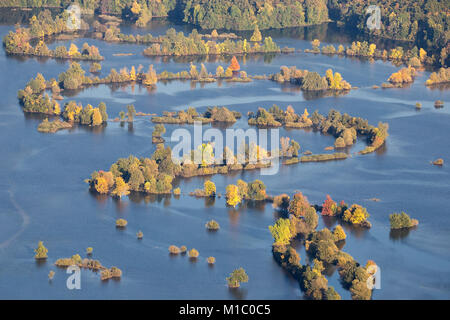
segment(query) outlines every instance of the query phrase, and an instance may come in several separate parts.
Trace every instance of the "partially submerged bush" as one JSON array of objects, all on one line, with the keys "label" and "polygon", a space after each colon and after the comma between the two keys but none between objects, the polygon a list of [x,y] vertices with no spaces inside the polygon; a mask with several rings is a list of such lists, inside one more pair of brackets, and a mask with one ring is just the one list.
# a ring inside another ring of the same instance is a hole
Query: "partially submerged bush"
[{"label": "partially submerged bush", "polygon": [[212,220],[208,221],[205,225],[205,226],[208,230],[212,230],[214,231],[219,229],[220,227],[220,226],[218,222],[214,220]]},{"label": "partially submerged bush", "polygon": [[93,252],[93,248],[92,247],[88,247],[86,250],[86,254],[89,255],[91,255]]},{"label": "partially submerged bush", "polygon": [[433,165],[437,165],[442,166],[444,164],[444,160],[441,158],[439,158],[432,162]]},{"label": "partially submerged bush", "polygon": [[139,240],[143,238],[143,233],[144,232],[141,231],[137,232],[136,236],[137,234],[137,239],[139,239]]},{"label": "partially submerged bush", "polygon": [[127,226],[127,221],[125,219],[119,218],[121,219],[117,219],[116,222],[116,227],[121,228],[123,228]]},{"label": "partially submerged bush", "polygon": [[194,248],[190,250],[189,250],[188,254],[189,258],[194,259],[195,259],[199,256],[199,252]]},{"label": "partially submerged bush", "polygon": [[47,258],[48,249],[44,246],[42,241],[39,241],[38,243],[38,247],[34,250],[36,254],[35,255],[35,259],[38,260],[42,260]]},{"label": "partially submerged bush", "polygon": [[411,219],[409,215],[404,212],[400,212],[402,213],[394,213],[389,216],[390,224],[391,229],[395,229],[410,228],[418,225],[418,220],[414,219]]},{"label": "partially submerged bush", "polygon": [[175,255],[180,253],[180,248],[176,247],[178,246],[172,245],[170,247],[169,245],[169,250],[170,254],[171,254]]},{"label": "partially submerged bush", "polygon": [[248,282],[248,276],[243,268],[242,267],[238,269],[236,269],[231,273],[229,277],[226,278],[229,288],[236,288],[240,287],[240,284],[243,283]]},{"label": "partially submerged bush", "polygon": [[208,264],[213,265],[214,264],[216,260],[215,257],[211,257],[213,256],[207,258],[207,260]]}]

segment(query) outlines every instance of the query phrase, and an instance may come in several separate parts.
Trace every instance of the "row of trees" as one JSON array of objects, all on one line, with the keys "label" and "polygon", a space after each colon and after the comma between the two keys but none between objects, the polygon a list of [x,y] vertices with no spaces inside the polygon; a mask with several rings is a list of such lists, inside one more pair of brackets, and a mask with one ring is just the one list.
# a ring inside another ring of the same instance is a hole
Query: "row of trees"
[{"label": "row of trees", "polygon": [[62,116],[66,121],[73,123],[78,123],[84,125],[96,126],[100,125],[104,123],[108,120],[108,115],[106,109],[106,105],[104,102],[100,102],[97,108],[94,108],[92,105],[88,104],[83,108],[81,103],[77,105],[75,101],[71,101],[66,103]]},{"label": "row of trees", "polygon": [[206,29],[226,29],[253,30],[255,25],[262,29],[291,27],[309,24],[317,24],[328,20],[328,15],[327,2],[324,0],[291,0],[275,3],[262,0],[243,0],[239,1],[231,0],[216,0],[212,1],[198,0],[186,0],[182,2],[184,6],[184,17],[183,21],[194,24]]},{"label": "row of trees", "polygon": [[209,123],[214,122],[231,123],[235,123],[242,115],[237,111],[232,111],[225,107],[208,107],[206,111],[202,114],[199,114],[195,108],[191,107],[186,110],[182,110],[177,112],[172,112],[164,111],[162,117],[152,117],[152,122],[158,123],[181,124],[192,124],[195,122]]},{"label": "row of trees", "polygon": [[301,89],[305,91],[323,91],[327,90],[338,91],[347,91],[351,89],[351,85],[346,81],[343,78],[341,74],[337,72],[333,73],[331,69],[327,69],[325,76],[321,77],[317,72],[313,72],[306,70],[300,70],[293,66],[290,67],[282,66],[279,73],[274,74],[270,76],[271,80],[279,82],[290,82],[301,86]]},{"label": "row of trees", "polygon": [[250,42],[245,39],[236,41],[228,39],[218,43],[212,40],[206,41],[201,36],[195,29],[186,37],[183,32],[177,32],[172,28],[166,32],[160,43],[155,43],[143,51],[144,55],[153,56],[176,56],[199,55],[232,55],[241,54],[264,53],[277,53],[281,51],[279,47],[273,41],[271,37],[265,37],[263,43],[255,42]]},{"label": "row of trees", "polygon": [[26,28],[17,28],[14,32],[10,31],[8,35],[6,35],[3,41],[5,49],[8,54],[15,54],[45,57],[49,57],[62,59],[85,60],[99,61],[105,59],[101,55],[98,48],[93,45],[90,46],[85,42],[80,50],[73,42],[70,46],[68,51],[65,46],[57,46],[54,50],[50,50],[42,39],[33,47],[30,43],[31,38]]},{"label": "row of trees", "polygon": [[289,128],[306,128],[312,126],[312,122],[309,118],[309,113],[306,107],[301,115],[295,113],[294,109],[291,105],[287,106],[286,111],[283,110],[275,104],[267,110],[263,108],[258,108],[257,113],[249,112],[248,117],[248,124],[266,127],[276,127],[283,126]]}]

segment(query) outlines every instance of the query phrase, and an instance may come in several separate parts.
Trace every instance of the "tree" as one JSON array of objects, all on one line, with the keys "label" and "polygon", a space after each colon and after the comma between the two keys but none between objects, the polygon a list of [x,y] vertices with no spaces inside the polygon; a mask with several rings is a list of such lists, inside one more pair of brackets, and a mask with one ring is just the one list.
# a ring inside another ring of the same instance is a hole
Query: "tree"
[{"label": "tree", "polygon": [[257,42],[258,42],[262,41],[262,37],[261,33],[257,24],[256,23],[254,30],[254,31],[250,39],[250,41]]},{"label": "tree", "polygon": [[98,193],[103,194],[105,194],[109,192],[109,188],[108,183],[104,177],[98,177],[95,182],[95,189]]},{"label": "tree", "polygon": [[274,245],[285,245],[289,244],[292,237],[291,232],[291,223],[289,219],[279,218],[273,226],[269,226],[269,229],[274,239]]},{"label": "tree", "polygon": [[322,209],[321,214],[325,216],[332,216],[336,215],[337,209],[337,205],[335,201],[334,202],[328,194],[322,206]]},{"label": "tree", "polygon": [[315,51],[319,50],[320,42],[318,39],[314,39],[311,43],[312,46]]},{"label": "tree", "polygon": [[136,0],[135,0],[132,5],[131,10],[132,13],[136,15],[138,15],[141,11],[141,7],[139,3],[138,4]]},{"label": "tree", "polygon": [[204,191],[206,196],[209,197],[215,197],[216,193],[216,187],[214,183],[212,181],[208,180],[204,182]]},{"label": "tree", "polygon": [[108,119],[108,115],[106,109],[106,104],[104,102],[100,102],[98,106],[98,108],[100,112],[102,118],[102,122],[106,122]]},{"label": "tree", "polygon": [[233,56],[230,64],[228,68],[232,71],[238,71],[240,70],[240,66],[235,56]]},{"label": "tree", "polygon": [[47,257],[48,249],[44,246],[42,241],[39,241],[38,243],[38,247],[34,250],[36,254],[35,255],[35,259],[39,260],[40,259],[46,259]]},{"label": "tree", "polygon": [[353,204],[349,209],[345,210],[344,214],[343,215],[343,220],[347,222],[349,222],[353,224],[361,224],[365,222],[368,218],[369,214],[365,208],[359,205],[355,204]]},{"label": "tree", "polygon": [[226,278],[228,285],[231,288],[238,288],[240,285],[240,283],[244,283],[248,282],[249,279],[248,276],[243,268],[242,267],[238,269],[236,269],[231,273],[229,277]]},{"label": "tree", "polygon": [[226,196],[227,204],[234,207],[241,202],[241,198],[239,194],[239,190],[237,186],[232,184],[231,184],[226,187]]},{"label": "tree", "polygon": [[346,234],[344,230],[341,225],[338,225],[334,228],[333,232],[334,240],[337,241],[345,240],[346,238]]},{"label": "tree", "polygon": [[216,77],[221,78],[224,76],[224,70],[222,66],[220,65],[219,65],[216,70]]},{"label": "tree", "polygon": [[124,181],[122,177],[117,177],[115,180],[115,187],[113,191],[111,193],[112,195],[120,198],[129,194],[130,193],[129,189],[129,185]]},{"label": "tree", "polygon": [[248,198],[252,200],[258,200],[256,201],[264,200],[266,197],[266,187],[262,181],[258,180],[254,180],[254,181],[248,184]]},{"label": "tree", "polygon": [[136,111],[134,105],[127,105],[127,113],[128,121],[132,122],[134,119],[134,115],[135,117]]},{"label": "tree", "polygon": [[102,125],[103,121],[101,113],[98,108],[94,108],[93,110],[92,119],[92,126]]},{"label": "tree", "polygon": [[73,43],[71,43],[70,47],[68,52],[69,56],[73,56],[79,54],[78,47]]},{"label": "tree", "polygon": [[311,206],[309,203],[307,198],[300,192],[299,192],[294,195],[292,200],[291,201],[288,209],[290,214],[292,214],[296,216],[297,217],[304,216],[305,214]]}]

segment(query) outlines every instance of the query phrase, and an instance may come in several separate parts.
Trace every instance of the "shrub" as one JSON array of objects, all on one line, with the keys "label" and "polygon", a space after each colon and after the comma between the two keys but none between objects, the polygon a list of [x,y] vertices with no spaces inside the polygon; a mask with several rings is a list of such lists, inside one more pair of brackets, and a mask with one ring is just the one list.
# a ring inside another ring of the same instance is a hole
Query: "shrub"
[{"label": "shrub", "polygon": [[228,285],[231,288],[237,288],[241,285],[239,284],[242,283],[248,282],[248,276],[243,268],[242,267],[238,269],[236,269],[231,273],[229,277],[226,278]]},{"label": "shrub", "polygon": [[116,222],[116,227],[121,228],[122,228],[126,227],[127,223],[128,222],[124,219],[120,218],[121,219],[117,219]]},{"label": "shrub", "polygon": [[391,229],[398,229],[414,227],[414,226],[418,225],[418,220],[414,219],[411,219],[409,215],[404,212],[400,212],[402,213],[394,213],[389,216],[390,224]]},{"label": "shrub", "polygon": [[216,260],[215,257],[211,257],[213,256],[207,258],[207,260],[208,264],[213,265],[214,264]]},{"label": "shrub", "polygon": [[141,231],[137,232],[136,237],[137,235],[137,239],[139,239],[139,240],[143,238],[143,233],[144,232]]},{"label": "shrub", "polygon": [[214,220],[212,220],[208,221],[205,225],[205,227],[209,230],[218,230],[220,227],[218,222]]},{"label": "shrub", "polygon": [[181,194],[181,191],[179,187],[177,188],[176,188],[173,190],[173,194],[178,196],[179,195]]},{"label": "shrub", "polygon": [[170,254],[174,254],[175,255],[180,253],[180,248],[176,247],[178,246],[172,245],[170,247],[169,245],[169,250]]},{"label": "shrub", "polygon": [[180,253],[185,254],[187,250],[187,247],[183,245],[180,247]]},{"label": "shrub", "polygon": [[444,160],[442,158],[438,158],[440,159],[435,159],[437,160],[433,161],[433,165],[437,165],[442,166],[444,164]]},{"label": "shrub", "polygon": [[189,250],[188,254],[189,258],[194,259],[195,259],[199,256],[199,252],[194,248],[190,250]]},{"label": "shrub", "polygon": [[47,257],[48,249],[44,246],[42,241],[39,241],[38,243],[38,247],[34,250],[36,254],[35,255],[35,259],[39,260],[42,259],[46,259]]},{"label": "shrub", "polygon": [[52,270],[51,269],[48,275],[49,280],[52,280],[54,278],[55,272]]},{"label": "shrub", "polygon": [[86,253],[89,255],[91,255],[93,252],[93,248],[91,247],[89,247],[86,249]]}]

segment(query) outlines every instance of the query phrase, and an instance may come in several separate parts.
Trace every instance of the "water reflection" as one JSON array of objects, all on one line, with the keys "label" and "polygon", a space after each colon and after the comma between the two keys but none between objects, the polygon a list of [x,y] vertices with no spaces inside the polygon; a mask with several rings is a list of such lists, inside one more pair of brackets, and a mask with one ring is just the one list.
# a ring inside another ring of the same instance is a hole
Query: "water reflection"
[{"label": "water reflection", "polygon": [[412,230],[416,230],[417,228],[417,226],[410,228],[404,228],[400,229],[390,230],[389,237],[391,240],[395,241],[399,241],[405,239],[409,234]]},{"label": "water reflection", "polygon": [[248,293],[246,288],[228,288],[228,291],[231,297],[238,300],[242,300],[246,298],[247,294]]}]

